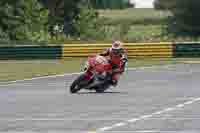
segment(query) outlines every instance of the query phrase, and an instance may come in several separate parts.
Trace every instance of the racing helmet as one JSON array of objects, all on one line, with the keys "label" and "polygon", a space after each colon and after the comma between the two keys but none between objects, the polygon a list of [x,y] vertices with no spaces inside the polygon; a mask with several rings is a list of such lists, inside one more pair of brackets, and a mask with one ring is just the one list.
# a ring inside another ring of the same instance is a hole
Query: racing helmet
[{"label": "racing helmet", "polygon": [[122,47],[122,43],[119,41],[114,41],[112,45],[111,52],[115,55],[119,55]]}]

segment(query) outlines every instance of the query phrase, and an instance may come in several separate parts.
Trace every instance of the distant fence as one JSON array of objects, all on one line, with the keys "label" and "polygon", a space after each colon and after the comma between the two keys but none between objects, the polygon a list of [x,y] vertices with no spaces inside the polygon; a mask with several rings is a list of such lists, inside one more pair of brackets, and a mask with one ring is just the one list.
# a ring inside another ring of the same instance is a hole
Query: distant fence
[{"label": "distant fence", "polygon": [[62,54],[62,46],[20,46],[18,47],[0,47],[0,59],[54,59],[61,58]]},{"label": "distant fence", "polygon": [[[70,57],[86,57],[89,55],[99,53],[103,51],[105,49],[111,47],[111,44],[64,44],[66,45],[58,46],[30,46],[0,47],[0,59],[58,59]],[[177,57],[175,58],[184,57],[200,57],[200,43],[179,43],[166,42],[162,43],[125,43],[123,48],[127,49],[129,58],[168,58]]]},{"label": "distant fence", "polygon": [[200,42],[195,42],[197,43],[191,42],[192,43],[187,42],[189,43],[175,43],[174,46],[173,57],[177,57],[175,58],[182,57],[186,58],[195,57],[200,57]]}]

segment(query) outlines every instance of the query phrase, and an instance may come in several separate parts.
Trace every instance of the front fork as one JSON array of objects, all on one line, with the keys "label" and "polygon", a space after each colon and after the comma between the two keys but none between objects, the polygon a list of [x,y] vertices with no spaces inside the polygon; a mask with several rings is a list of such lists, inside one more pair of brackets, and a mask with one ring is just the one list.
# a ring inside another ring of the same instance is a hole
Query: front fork
[{"label": "front fork", "polygon": [[87,70],[87,72],[86,70],[83,74],[83,82],[81,84],[81,88],[83,88],[89,85],[89,83],[90,85],[93,80],[93,76],[92,72],[91,72]]}]

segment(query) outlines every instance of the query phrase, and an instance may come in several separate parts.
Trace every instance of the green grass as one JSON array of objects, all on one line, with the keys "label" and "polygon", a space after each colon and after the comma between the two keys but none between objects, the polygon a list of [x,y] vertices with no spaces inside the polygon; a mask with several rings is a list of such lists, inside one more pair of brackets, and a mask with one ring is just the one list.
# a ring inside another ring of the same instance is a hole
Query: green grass
[{"label": "green grass", "polygon": [[[0,82],[3,82],[15,80],[20,80],[28,78],[32,78],[35,77],[52,75],[68,73],[75,72],[79,72],[81,67],[84,63],[85,59],[71,58],[63,60],[38,60],[28,61],[24,60],[20,61],[21,60],[14,61],[16,60],[10,61],[0,61]],[[170,64],[174,63],[172,59],[131,59],[130,58],[128,67],[141,67],[146,66],[159,65]]]},{"label": "green grass", "polygon": [[[118,10],[98,10],[100,18],[99,21],[103,26],[102,27],[102,31],[98,31],[101,33],[95,38],[90,38],[91,36],[87,38],[83,39],[80,40],[75,37],[76,38],[67,38],[63,35],[59,35],[57,40],[56,38],[49,40],[49,44],[47,43],[38,43],[22,41],[6,41],[0,42],[0,47],[5,45],[14,46],[18,44],[20,45],[24,44],[29,45],[47,45],[54,44],[52,45],[58,44],[56,45],[75,43],[111,43],[114,39],[118,39],[124,42],[128,42],[132,43],[137,42],[183,42],[200,41],[200,36],[195,37],[187,34],[183,36],[184,35],[178,35],[174,33],[170,32],[166,32],[166,31],[163,27],[167,27],[166,21],[170,13],[165,11],[158,11],[154,9],[146,9],[138,8],[140,9],[128,8],[130,9]],[[91,30],[89,33],[92,35]],[[95,32],[94,35],[96,35]]]},{"label": "green grass", "polygon": [[167,39],[165,40],[164,36],[162,34],[162,25],[134,25],[136,26],[131,26],[131,30],[130,28],[126,36],[126,40],[129,42],[138,42],[142,40],[145,40],[145,42],[152,42],[153,39],[155,41],[153,42],[158,42],[162,39],[160,37],[164,38],[161,40],[165,41],[169,41]]},{"label": "green grass", "polygon": [[158,11],[154,9],[146,9],[138,8],[140,9],[129,8],[131,9],[117,10],[99,10],[100,18],[102,18],[101,22],[106,25],[107,30],[106,31],[107,35],[105,39],[105,40],[110,38],[111,39],[116,38],[124,41],[125,42],[163,42],[167,41],[168,42],[172,42],[177,41],[175,42],[199,41],[200,37],[194,37],[190,35],[178,35],[175,33],[166,31],[167,23],[168,16],[172,15],[168,12],[164,11]]},{"label": "green grass", "polygon": [[19,80],[27,78],[31,78],[34,77],[51,75],[60,74],[71,72],[76,72],[80,70],[80,64],[85,61],[82,59],[70,59],[66,60],[41,60],[25,61],[27,60],[21,61],[20,60],[14,61],[0,61],[0,81],[4,81]]},{"label": "green grass", "polygon": [[[4,82],[8,81],[19,80],[36,77],[54,75],[68,73],[76,72],[80,72],[82,66],[84,65],[85,59],[73,58],[68,58],[70,59],[60,60],[36,60],[30,61],[24,60],[0,61],[0,82]],[[179,63],[199,63],[200,65],[200,59],[198,58],[171,58],[161,59],[157,58],[151,59],[137,58],[139,59],[129,59],[128,66],[132,68],[149,66],[174,64]]]},{"label": "green grass", "polygon": [[107,38],[117,38],[124,41],[125,42],[153,42],[170,41],[169,38],[171,38],[167,35],[163,35],[163,27],[165,26],[165,22],[169,14],[168,12],[158,11],[154,9],[139,9],[129,8],[131,9],[119,10],[101,10],[99,11],[100,15],[101,18],[105,18],[101,21],[106,25],[107,25]]},{"label": "green grass", "polygon": [[105,22],[103,23],[113,25],[121,23],[139,24],[158,24],[160,23],[167,18],[168,15],[169,17],[169,13],[168,12],[158,11],[154,9],[139,9],[129,8],[131,9],[117,10],[99,10],[99,13],[100,17],[105,18],[104,20]]}]

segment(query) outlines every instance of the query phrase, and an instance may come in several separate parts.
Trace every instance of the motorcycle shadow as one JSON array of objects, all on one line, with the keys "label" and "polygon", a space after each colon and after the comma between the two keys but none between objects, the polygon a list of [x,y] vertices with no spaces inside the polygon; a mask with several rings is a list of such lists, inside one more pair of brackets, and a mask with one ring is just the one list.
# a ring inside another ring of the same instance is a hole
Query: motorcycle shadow
[{"label": "motorcycle shadow", "polygon": [[81,92],[75,93],[80,95],[89,94],[128,94],[128,92],[118,92],[114,91],[116,92],[112,91],[106,91],[101,93],[95,92],[90,92],[92,91],[88,92]]}]

